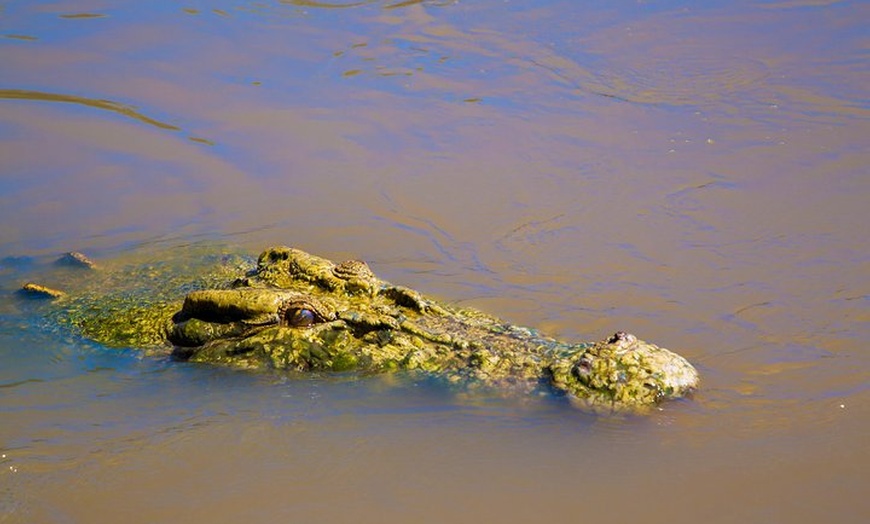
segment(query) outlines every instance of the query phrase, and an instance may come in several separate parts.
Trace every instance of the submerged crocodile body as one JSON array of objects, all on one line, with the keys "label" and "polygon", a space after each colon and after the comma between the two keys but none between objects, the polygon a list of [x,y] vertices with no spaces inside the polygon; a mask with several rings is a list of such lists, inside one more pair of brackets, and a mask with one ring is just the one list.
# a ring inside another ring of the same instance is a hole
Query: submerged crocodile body
[{"label": "submerged crocodile body", "polygon": [[110,307],[116,314],[96,314],[86,321],[72,320],[86,335],[108,344],[164,341],[170,345],[173,359],[221,364],[237,367],[368,374],[401,370],[416,370],[439,375],[453,383],[527,391],[546,389],[567,396],[573,403],[598,410],[635,410],[654,405],[663,400],[682,397],[696,389],[699,379],[696,369],[681,356],[621,331],[599,342],[569,344],[539,334],[536,330],[518,327],[473,309],[460,309],[434,301],[413,290],[380,280],[363,261],[349,260],[338,264],[291,247],[274,247],[262,252],[255,266],[221,285],[213,281],[187,293],[180,307],[177,302],[162,302],[156,310],[142,308],[135,313],[134,330],[127,321],[111,322],[122,307]]}]

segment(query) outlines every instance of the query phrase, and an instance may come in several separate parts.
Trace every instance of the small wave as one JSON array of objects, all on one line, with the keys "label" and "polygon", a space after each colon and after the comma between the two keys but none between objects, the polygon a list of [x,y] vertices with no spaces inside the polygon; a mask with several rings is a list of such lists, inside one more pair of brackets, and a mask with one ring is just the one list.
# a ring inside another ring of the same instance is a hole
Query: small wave
[{"label": "small wave", "polygon": [[[15,100],[24,100],[67,103],[82,105],[112,112],[167,131],[181,131],[182,129],[178,126],[155,119],[140,113],[135,107],[110,100],[84,97],[80,96],[21,89],[0,89],[0,99]],[[214,141],[201,137],[190,136],[189,140],[207,145],[214,145]]]},{"label": "small wave", "polygon": [[178,131],[179,127],[148,117],[138,112],[131,106],[104,99],[95,99],[79,96],[19,89],[0,89],[0,99],[16,99],[71,103],[107,110],[135,119],[162,129]]},{"label": "small wave", "polygon": [[762,62],[740,57],[698,57],[683,57],[678,60],[664,59],[654,59],[644,63],[642,67],[610,70],[603,73],[600,80],[620,98],[639,103],[681,105],[694,105],[716,101],[722,96],[738,92],[768,77],[768,69]]}]

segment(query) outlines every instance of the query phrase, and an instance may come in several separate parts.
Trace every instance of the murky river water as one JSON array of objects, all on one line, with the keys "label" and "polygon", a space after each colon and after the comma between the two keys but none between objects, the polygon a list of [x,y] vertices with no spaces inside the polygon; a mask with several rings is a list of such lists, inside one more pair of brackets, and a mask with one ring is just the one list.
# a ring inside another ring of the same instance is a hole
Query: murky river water
[{"label": "murky river water", "polygon": [[[696,2],[462,1],[57,1],[0,1],[0,441],[0,522],[542,522],[867,522],[870,463],[870,207],[867,3],[829,0]],[[471,399],[401,376],[355,381],[304,380],[171,363],[42,330],[38,316],[11,296],[32,264],[73,248],[104,260],[128,260],[194,243],[222,244],[254,254],[269,244],[290,244],[333,259],[364,258],[381,277],[569,339],[590,341],[622,328],[680,352],[698,366],[704,382],[695,397],[642,418],[599,417],[575,411],[556,399]]]}]

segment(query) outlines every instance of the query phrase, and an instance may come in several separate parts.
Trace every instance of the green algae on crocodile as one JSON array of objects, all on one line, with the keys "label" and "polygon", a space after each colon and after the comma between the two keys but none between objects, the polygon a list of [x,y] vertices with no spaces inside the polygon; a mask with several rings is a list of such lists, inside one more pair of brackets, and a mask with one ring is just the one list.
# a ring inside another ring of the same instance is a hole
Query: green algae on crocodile
[{"label": "green algae on crocodile", "polygon": [[[363,261],[333,262],[290,247],[273,247],[263,252],[252,269],[238,272],[238,278],[208,278],[165,301],[145,301],[132,314],[136,321],[129,325],[130,311],[126,311],[117,321],[106,322],[105,304],[97,299],[89,302],[102,313],[79,323],[84,334],[104,342],[136,342],[159,343],[165,339],[172,346],[171,354],[175,359],[248,368],[264,368],[322,372],[353,372],[361,375],[402,370],[415,370],[444,377],[447,381],[480,387],[525,391],[546,390],[565,395],[574,403],[598,410],[642,409],[667,399],[683,397],[698,386],[698,372],[681,356],[622,332],[595,343],[569,344],[544,336],[536,330],[514,326],[477,310],[458,308],[436,302],[411,289],[380,280]],[[110,316],[123,307],[109,307]]]},{"label": "green algae on crocodile", "polygon": [[431,300],[411,289],[382,281],[361,261],[332,262],[297,249],[278,247],[266,250],[259,258],[256,269],[234,283],[231,289],[197,291],[188,295],[169,335],[177,359],[245,366],[310,371],[348,371],[373,373],[403,369],[435,373],[451,381],[532,391],[543,386],[564,394],[582,405],[614,407],[650,406],[664,399],[684,396],[698,385],[698,373],[683,357],[623,332],[596,343],[567,344],[542,335],[535,330],[518,327],[476,310],[456,308]]}]

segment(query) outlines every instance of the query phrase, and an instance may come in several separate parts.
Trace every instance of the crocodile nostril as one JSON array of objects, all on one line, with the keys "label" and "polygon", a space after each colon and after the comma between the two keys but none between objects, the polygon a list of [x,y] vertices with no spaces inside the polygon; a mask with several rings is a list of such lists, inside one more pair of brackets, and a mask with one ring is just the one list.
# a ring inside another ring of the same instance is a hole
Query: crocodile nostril
[{"label": "crocodile nostril", "polygon": [[619,331],[614,334],[606,340],[606,343],[616,345],[618,348],[623,349],[629,348],[637,342],[637,339],[635,335],[623,331]]}]

